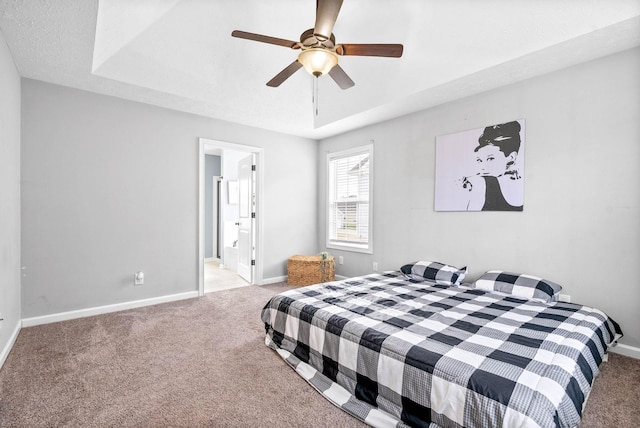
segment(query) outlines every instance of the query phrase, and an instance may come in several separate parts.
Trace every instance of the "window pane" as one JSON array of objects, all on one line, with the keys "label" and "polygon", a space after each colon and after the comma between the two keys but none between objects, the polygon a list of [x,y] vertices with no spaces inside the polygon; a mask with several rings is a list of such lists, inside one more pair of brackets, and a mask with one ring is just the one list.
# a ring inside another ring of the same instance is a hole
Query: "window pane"
[{"label": "window pane", "polygon": [[366,149],[361,152],[346,156],[329,158],[329,197],[328,230],[330,242],[339,243],[368,245],[369,239],[369,223],[370,167],[370,150]]}]

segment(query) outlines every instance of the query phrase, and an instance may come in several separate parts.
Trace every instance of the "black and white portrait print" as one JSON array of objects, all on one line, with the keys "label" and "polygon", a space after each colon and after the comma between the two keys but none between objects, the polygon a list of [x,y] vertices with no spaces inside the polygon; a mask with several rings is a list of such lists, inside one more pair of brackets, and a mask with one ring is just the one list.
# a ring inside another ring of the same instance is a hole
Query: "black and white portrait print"
[{"label": "black and white portrait print", "polygon": [[436,137],[436,166],[435,211],[522,211],[524,204],[524,139],[525,121],[522,119],[462,132]]}]

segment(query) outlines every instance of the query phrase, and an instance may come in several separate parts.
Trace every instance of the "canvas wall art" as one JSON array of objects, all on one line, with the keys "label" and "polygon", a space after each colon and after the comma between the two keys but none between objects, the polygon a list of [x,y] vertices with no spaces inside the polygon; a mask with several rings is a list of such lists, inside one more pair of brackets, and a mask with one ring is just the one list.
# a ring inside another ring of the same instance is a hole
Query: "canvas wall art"
[{"label": "canvas wall art", "polygon": [[525,120],[521,119],[467,131],[436,137],[435,211],[523,211],[524,203],[524,172]]}]

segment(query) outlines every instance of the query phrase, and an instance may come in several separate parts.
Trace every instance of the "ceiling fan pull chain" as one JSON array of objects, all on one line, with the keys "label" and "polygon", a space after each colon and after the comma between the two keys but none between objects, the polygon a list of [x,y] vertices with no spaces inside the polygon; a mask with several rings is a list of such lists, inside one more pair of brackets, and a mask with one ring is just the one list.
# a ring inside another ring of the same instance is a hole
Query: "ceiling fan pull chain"
[{"label": "ceiling fan pull chain", "polygon": [[318,93],[319,95],[318,86],[318,78],[319,77],[315,76],[312,78],[313,82],[313,94],[312,96],[314,107],[315,116],[318,116]]},{"label": "ceiling fan pull chain", "polygon": [[318,77],[316,76],[314,77],[315,85],[315,115],[318,116],[319,104],[319,90]]}]

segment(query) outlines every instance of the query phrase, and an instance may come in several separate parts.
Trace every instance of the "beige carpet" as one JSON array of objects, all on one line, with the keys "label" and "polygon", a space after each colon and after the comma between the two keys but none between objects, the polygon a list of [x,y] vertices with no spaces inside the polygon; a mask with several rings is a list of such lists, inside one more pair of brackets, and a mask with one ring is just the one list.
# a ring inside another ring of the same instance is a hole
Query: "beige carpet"
[{"label": "beige carpet", "polygon": [[[251,286],[208,294],[201,298],[23,329],[0,374],[0,427],[96,426],[153,427],[163,426],[182,427],[214,426],[219,427],[363,427],[362,423],[333,406],[314,390],[264,344],[264,331],[259,312],[269,296],[288,288],[284,283],[270,286]],[[609,363],[605,363],[592,392],[581,427],[617,427],[634,426],[640,419],[640,361],[612,354]]]}]

